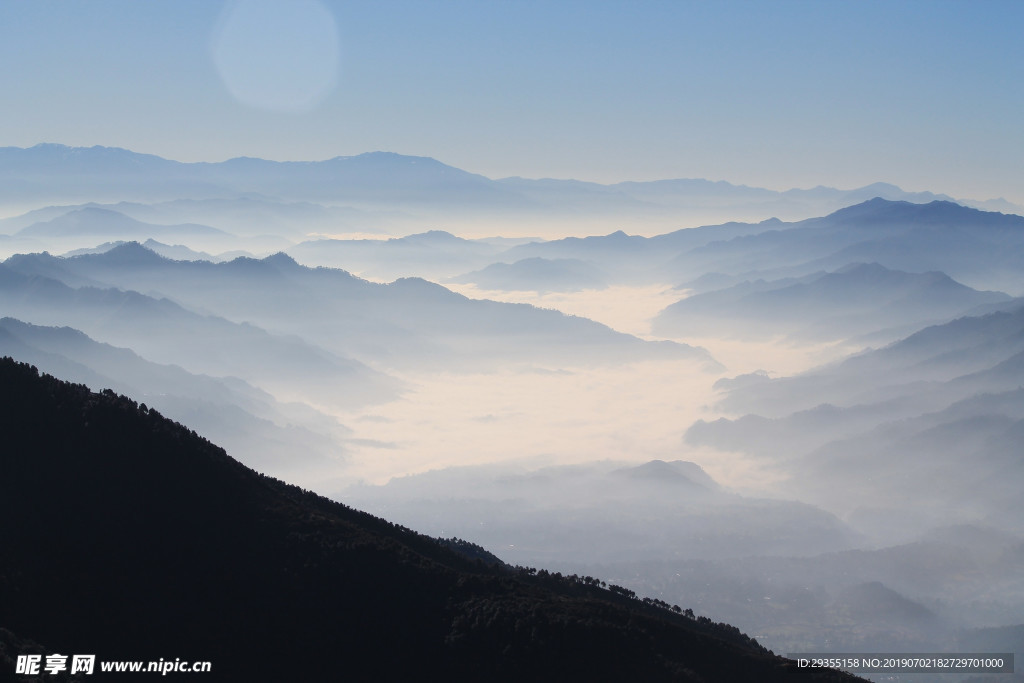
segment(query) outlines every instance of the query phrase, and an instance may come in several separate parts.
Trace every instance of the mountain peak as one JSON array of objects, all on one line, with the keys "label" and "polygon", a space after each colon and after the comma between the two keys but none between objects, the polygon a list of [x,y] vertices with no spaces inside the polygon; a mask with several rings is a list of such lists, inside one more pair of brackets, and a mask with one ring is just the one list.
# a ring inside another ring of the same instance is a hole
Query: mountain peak
[{"label": "mountain peak", "polygon": [[278,252],[262,259],[263,262],[281,268],[301,268],[301,266],[289,255],[282,251],[283,252]]},{"label": "mountain peak", "polygon": [[[875,222],[893,221],[937,224],[946,225],[952,222],[989,222],[1007,216],[999,213],[970,208],[949,200],[933,200],[926,203],[918,203],[901,200],[889,200],[882,197],[875,197],[863,202],[840,209],[822,218],[808,219],[808,222],[833,221],[837,220],[862,222],[869,224]],[[1024,218],[1017,216],[1009,216],[1010,220],[1017,219],[1024,225]]]},{"label": "mountain peak", "polygon": [[10,147],[0,148],[0,152],[4,156],[11,156],[19,159],[29,168],[43,168],[52,169],[59,166],[71,170],[82,171],[87,169],[108,171],[118,166],[127,164],[132,169],[144,164],[151,165],[155,164],[168,165],[179,163],[155,155],[136,152],[124,148],[96,145],[89,147],[77,147],[57,143],[43,142],[27,148]]},{"label": "mountain peak", "polygon": [[417,233],[398,238],[393,238],[389,241],[412,243],[436,243],[440,244],[465,242],[466,240],[446,231],[433,229],[422,233]]},{"label": "mountain peak", "polygon": [[98,254],[86,254],[72,258],[95,258],[105,263],[121,265],[136,264],[151,264],[164,262],[169,260],[159,254],[136,241],[128,241],[117,245],[106,251]]},{"label": "mountain peak", "polygon": [[876,182],[857,189],[856,191],[863,192],[874,192],[878,193],[879,197],[884,193],[900,193],[904,192],[901,188],[893,184],[884,182]]},{"label": "mountain peak", "polygon": [[867,263],[861,262],[848,264],[836,270],[835,273],[846,274],[866,274],[870,275],[884,273],[890,270],[876,262]]},{"label": "mountain peak", "polygon": [[431,157],[408,155],[387,151],[373,151],[363,153],[350,157],[337,157],[342,158],[372,160],[394,162],[400,162],[413,164],[418,163],[442,163]]},{"label": "mountain peak", "polygon": [[615,470],[613,474],[635,480],[671,484],[686,484],[699,487],[703,489],[716,490],[720,486],[700,466],[693,462],[678,460],[668,462],[661,460],[653,460],[641,465]]}]

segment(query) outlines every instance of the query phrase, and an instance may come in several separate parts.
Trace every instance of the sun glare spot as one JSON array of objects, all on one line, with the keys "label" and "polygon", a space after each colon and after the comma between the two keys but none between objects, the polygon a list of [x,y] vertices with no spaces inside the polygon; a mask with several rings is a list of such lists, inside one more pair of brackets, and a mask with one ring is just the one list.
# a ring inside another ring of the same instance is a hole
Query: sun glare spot
[{"label": "sun glare spot", "polygon": [[227,5],[211,44],[213,61],[226,88],[237,101],[249,106],[268,110],[299,112],[311,110],[334,89],[338,79],[340,51],[337,28],[331,12],[318,0],[251,0]]}]

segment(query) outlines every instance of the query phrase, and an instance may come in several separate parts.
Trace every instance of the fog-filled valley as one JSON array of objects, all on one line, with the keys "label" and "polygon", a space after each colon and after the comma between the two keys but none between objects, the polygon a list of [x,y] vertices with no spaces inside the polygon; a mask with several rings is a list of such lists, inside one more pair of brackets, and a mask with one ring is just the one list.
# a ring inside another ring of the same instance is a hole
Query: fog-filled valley
[{"label": "fog-filled valley", "polygon": [[477,543],[505,562],[595,577],[735,626],[775,652],[1024,652],[1024,215],[1008,201],[996,206],[878,184],[852,190],[770,190],[697,180],[618,183],[486,178],[427,158],[378,153],[315,162],[277,162],[243,158],[217,164],[185,164],[116,148],[0,148],[0,353],[64,380],[122,393],[207,437],[245,465],[428,535]]}]

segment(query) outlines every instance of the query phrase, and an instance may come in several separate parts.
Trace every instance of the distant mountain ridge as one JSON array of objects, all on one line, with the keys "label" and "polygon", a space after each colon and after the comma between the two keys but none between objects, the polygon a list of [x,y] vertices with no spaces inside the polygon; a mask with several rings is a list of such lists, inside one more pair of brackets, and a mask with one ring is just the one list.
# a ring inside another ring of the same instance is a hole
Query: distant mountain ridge
[{"label": "distant mountain ridge", "polygon": [[179,162],[118,148],[101,147],[77,148],[53,144],[42,144],[29,148],[0,147],[0,180],[14,182],[22,193],[47,194],[45,184],[64,185],[66,195],[74,197],[98,193],[108,196],[114,183],[127,194],[145,191],[164,199],[213,197],[250,192],[264,192],[272,196],[288,194],[309,199],[350,198],[377,200],[384,198],[427,203],[454,201],[474,203],[481,201],[504,203],[515,195],[489,179],[449,166],[430,158],[405,156],[387,152],[374,152],[319,161],[274,161],[245,157],[219,162]]},{"label": "distant mountain ridge", "polygon": [[785,278],[802,278],[817,272],[836,271],[855,263],[876,263],[888,269],[917,274],[936,270],[976,289],[1003,290],[1015,295],[1024,294],[1024,216],[975,209],[939,199],[925,204],[875,198],[822,215],[798,221],[771,219],[755,222],[735,222],[680,229],[648,237],[619,230],[607,234],[519,244],[493,257],[496,262],[512,263],[527,258],[576,259],[598,267],[610,284],[647,284],[676,282],[679,289],[695,289],[699,293],[721,289],[750,280],[780,281]]},{"label": "distant mountain ridge", "polygon": [[788,334],[795,338],[838,339],[872,334],[872,338],[891,341],[930,324],[946,321],[984,305],[1009,302],[1012,297],[1000,292],[978,291],[965,286],[940,272],[912,273],[888,269],[876,263],[852,263],[829,273],[819,273],[800,278],[787,278],[772,282],[758,280],[688,297],[664,309],[654,321],[655,332],[671,332],[678,336],[712,336],[717,334],[772,337]]},{"label": "distant mountain ridge", "polygon": [[434,159],[387,152],[373,152],[318,161],[275,161],[240,156],[223,162],[180,162],[118,148],[96,146],[85,148],[43,143],[30,148],[0,147],[0,200],[40,200],[65,198],[158,200],[218,198],[254,192],[314,201],[391,202],[528,211],[593,210],[620,213],[730,207],[755,212],[791,217],[794,211],[812,216],[819,209],[834,209],[873,197],[920,202],[950,197],[925,192],[908,193],[891,184],[878,183],[850,191],[822,187],[781,192],[715,181],[688,179],[620,183],[609,185],[571,180],[507,178],[495,180],[450,166]]},{"label": "distant mountain ridge", "polygon": [[112,210],[95,207],[84,207],[47,221],[37,223],[19,230],[16,235],[24,237],[54,236],[93,236],[105,238],[121,238],[144,235],[148,237],[154,236],[173,235],[179,237],[225,235],[223,231],[207,226],[193,224],[173,225],[156,225],[144,223]]},{"label": "distant mountain ridge", "polygon": [[544,259],[540,257],[530,257],[511,264],[494,263],[481,270],[472,272],[447,280],[453,283],[472,283],[483,289],[506,290],[532,290],[540,292],[562,292],[605,289],[607,286],[599,269],[585,262],[575,259]]},{"label": "distant mountain ridge", "polygon": [[840,520],[823,509],[791,501],[744,497],[720,485],[694,462],[656,460],[639,464],[605,462],[521,471],[486,465],[455,467],[396,478],[381,486],[353,485],[334,497],[438,536],[450,532],[490,548],[512,563],[562,565],[615,563],[625,556],[636,562],[686,558],[707,560],[756,555],[804,555],[810,547],[823,552],[854,548],[858,537]]}]

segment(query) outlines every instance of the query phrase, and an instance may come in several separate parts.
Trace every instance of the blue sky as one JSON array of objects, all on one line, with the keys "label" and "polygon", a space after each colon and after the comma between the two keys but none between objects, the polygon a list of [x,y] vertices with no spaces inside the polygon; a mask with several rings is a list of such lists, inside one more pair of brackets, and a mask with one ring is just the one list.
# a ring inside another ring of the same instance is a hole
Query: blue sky
[{"label": "blue sky", "polygon": [[777,189],[826,185],[848,188],[880,181],[967,198],[1003,197],[1024,203],[1024,1],[996,1],[772,2],[420,1],[349,2],[290,0],[283,9],[270,0],[222,3],[206,0],[1,2],[0,13],[0,146],[29,146],[39,142],[118,146],[185,161],[215,161],[243,155],[277,159],[320,159],[378,150],[425,156],[492,177],[571,177],[602,182],[698,176]]}]

